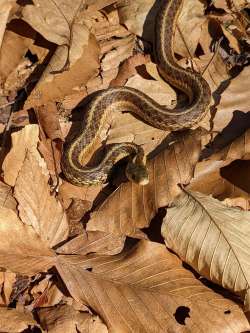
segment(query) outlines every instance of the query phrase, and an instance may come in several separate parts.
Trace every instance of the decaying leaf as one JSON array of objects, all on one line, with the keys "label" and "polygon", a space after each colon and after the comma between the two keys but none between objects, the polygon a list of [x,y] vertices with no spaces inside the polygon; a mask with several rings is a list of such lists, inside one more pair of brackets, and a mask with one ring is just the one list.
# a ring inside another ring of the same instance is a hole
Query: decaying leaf
[{"label": "decaying leaf", "polygon": [[179,332],[225,332],[226,326],[234,332],[249,329],[249,324],[237,305],[210,290],[194,277],[192,273],[184,268],[178,258],[166,250],[164,246],[149,241],[142,241],[133,248],[113,257],[99,256],[64,256],[58,259],[57,267],[70,293],[76,300],[88,305],[101,316],[108,327],[109,332]]},{"label": "decaying leaf", "polygon": [[174,203],[174,207],[168,209],[166,218],[162,226],[162,232],[167,246],[172,249],[185,261],[193,267],[202,275],[214,282],[240,295],[244,302],[246,311],[250,310],[250,296],[249,292],[250,276],[250,267],[249,263],[250,247],[249,239],[250,225],[250,213],[234,208],[229,208],[216,199],[196,192],[183,193]]}]

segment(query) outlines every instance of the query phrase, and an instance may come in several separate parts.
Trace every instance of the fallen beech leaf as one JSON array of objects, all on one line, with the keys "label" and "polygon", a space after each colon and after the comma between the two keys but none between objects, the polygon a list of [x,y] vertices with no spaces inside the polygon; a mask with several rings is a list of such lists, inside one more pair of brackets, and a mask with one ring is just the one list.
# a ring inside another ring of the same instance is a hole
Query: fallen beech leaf
[{"label": "fallen beech leaf", "polygon": [[12,194],[12,188],[9,186],[0,181],[0,207],[3,207],[13,209],[11,210],[16,211],[16,209],[17,203]]},{"label": "fallen beech leaf", "polygon": [[166,245],[174,251],[186,262],[202,275],[225,288],[226,288],[242,297],[246,311],[250,311],[250,267],[249,263],[250,247],[249,239],[250,227],[250,213],[234,208],[229,208],[219,201],[208,196],[195,192],[188,192],[183,194],[175,200],[173,208],[169,208],[165,219],[162,226],[162,234],[165,239]]},{"label": "fallen beech leaf", "polygon": [[117,74],[116,78],[111,81],[110,86],[110,87],[123,86],[129,78],[137,73],[136,71],[136,67],[144,64],[148,62],[149,62],[149,57],[139,53],[129,58],[123,63],[119,69],[118,76]]},{"label": "fallen beech leaf", "polygon": [[[70,62],[70,68],[66,71],[62,71],[65,61],[64,53],[65,47],[58,48],[51,59],[49,64],[44,71],[41,78],[34,89],[29,96],[25,103],[24,108],[26,109],[39,106],[45,104],[49,101],[60,101],[67,95],[73,93],[75,88],[79,89],[80,86],[85,85],[91,78],[96,76],[99,66],[99,47],[93,35],[88,35],[88,37],[85,44],[84,44],[82,52],[79,58],[75,61]],[[78,41],[74,41],[74,45],[77,45]]]},{"label": "fallen beech leaf", "polygon": [[1,283],[1,298],[5,301],[1,302],[1,303],[8,306],[11,302],[12,296],[12,292],[14,288],[15,283],[17,276],[17,274],[10,272],[1,272],[1,279],[0,277]]},{"label": "fallen beech leaf", "polygon": [[31,328],[32,327],[37,326],[37,328],[40,326],[33,318],[32,314],[27,312],[17,311],[19,310],[4,307],[0,307],[0,328],[1,332],[11,332],[20,333]]},{"label": "fallen beech leaf", "polygon": [[214,125],[213,130],[219,132],[228,125],[232,118],[235,111],[245,112],[243,113],[249,112],[250,108],[249,106],[250,92],[248,88],[249,84],[250,66],[243,68],[243,69],[239,75],[231,80],[230,84],[226,90],[222,93],[220,102],[217,107],[217,111],[214,120]]},{"label": "fallen beech leaf", "polygon": [[26,275],[33,275],[41,271],[45,271],[53,265],[55,256],[53,251],[49,249],[46,242],[42,241],[34,231],[32,227],[23,224],[12,210],[2,207],[0,211],[0,266],[13,272],[14,272]]},{"label": "fallen beech leaf", "polygon": [[249,128],[246,132],[227,145],[222,149],[208,157],[210,158],[208,159],[215,160],[232,161],[238,159],[250,160],[250,132]]},{"label": "fallen beech leaf", "polygon": [[[235,182],[230,182],[230,179],[225,179],[222,174],[223,168],[229,164],[230,164],[230,160],[225,162],[226,161],[218,161],[203,161],[197,164],[195,170],[194,177],[186,188],[189,191],[194,191],[209,195],[211,194],[212,196],[221,200],[228,198],[235,198],[240,197],[245,200],[250,200],[250,194],[243,188],[235,185]],[[247,171],[245,173],[241,168],[240,178],[245,180]]]},{"label": "fallen beech leaf", "polygon": [[[185,0],[183,3],[183,8],[180,14],[178,21],[178,26],[181,32],[181,36],[177,28],[174,47],[175,52],[187,58],[190,58],[190,53],[193,57],[201,34],[202,26],[206,18],[204,14],[205,7],[203,3],[198,0]],[[185,41],[184,44],[183,37]]]},{"label": "fallen beech leaf", "polygon": [[56,252],[60,254],[76,254],[85,255],[91,253],[95,253],[107,255],[112,255],[120,253],[124,247],[125,237],[116,237],[115,235],[97,231],[91,232],[90,230],[89,232],[85,232],[69,241],[57,249]]},{"label": "fallen beech leaf", "polygon": [[[12,31],[6,30],[3,39],[1,47],[0,60],[0,73],[1,81],[5,82],[9,75],[17,69],[18,65],[24,61],[24,57],[27,51],[33,42],[32,36],[35,37],[35,33],[31,31],[28,32],[28,35],[32,38],[26,38]],[[5,89],[12,88],[10,84]],[[10,56],[11,53],[11,58]]]},{"label": "fallen beech leaf", "polygon": [[48,332],[59,333],[63,332],[72,333],[82,332],[91,333],[108,333],[106,326],[103,324],[98,316],[90,315],[89,313],[77,311],[72,307],[67,305],[62,305],[54,308],[40,309],[38,312],[42,328]]},{"label": "fallen beech leaf", "polygon": [[11,137],[12,139],[12,148],[5,158],[2,166],[4,173],[4,180],[8,185],[13,186],[15,185],[16,179],[24,161],[27,151],[31,151],[35,157],[39,162],[40,165],[45,165],[45,164],[37,150],[37,146],[39,139],[38,137],[39,133],[39,129],[38,125],[27,125],[22,129],[18,132],[12,133]]},{"label": "fallen beech leaf", "polygon": [[0,3],[0,40],[0,48],[2,43],[2,42],[6,26],[12,8],[16,1],[14,0],[1,0]]},{"label": "fallen beech leaf", "polygon": [[47,180],[33,155],[29,153],[26,157],[17,179],[15,189],[15,197],[18,202],[18,208],[20,216],[23,222],[28,225],[31,225],[42,240],[47,241],[50,247],[52,247],[65,240],[68,236],[68,224],[66,215],[60,203],[50,192]]},{"label": "fallen beech leaf", "polygon": [[139,229],[147,227],[157,212],[158,208],[166,206],[180,193],[180,189],[177,184],[187,184],[192,177],[194,167],[198,160],[201,147],[199,131],[188,134],[181,134],[178,141],[162,152],[153,159],[148,162],[148,168],[150,181],[148,185],[144,186],[139,186],[131,182],[124,183],[114,192],[107,199],[98,210],[93,213],[90,220],[87,225],[87,230],[97,230],[118,235],[129,235],[135,237],[146,237]]},{"label": "fallen beech leaf", "polygon": [[[155,17],[159,7],[158,3],[154,4],[153,0],[141,0],[137,1],[121,1],[119,4],[119,15],[122,23],[125,24],[128,29],[136,35],[143,36],[145,40],[153,41],[154,37],[154,31]],[[199,0],[185,0],[183,4],[183,8],[179,17],[178,24],[189,50],[192,56],[194,54],[200,37],[201,27],[205,20],[204,13],[204,6]],[[176,36],[174,46],[176,53],[189,58],[190,55],[178,31],[176,31]]]},{"label": "fallen beech leaf", "polygon": [[32,27],[48,40],[56,44],[61,45],[69,45],[70,43],[72,24],[81,6],[82,0],[78,0],[73,2],[69,0],[57,1],[59,0],[34,0],[32,4],[28,4],[23,8],[22,15],[23,20],[30,24]]},{"label": "fallen beech leaf", "polygon": [[[130,333],[135,332],[176,332],[180,330],[184,332],[224,332],[227,328],[237,333],[250,327],[243,313],[237,305],[204,286],[191,272],[183,268],[181,261],[174,255],[167,251],[163,245],[146,241],[141,241],[133,248],[113,257],[97,256],[63,256],[58,258],[57,268],[69,291],[76,300],[84,304],[88,304],[92,309],[102,317],[111,333],[116,332]],[[179,314],[183,309],[184,315],[180,318]]]},{"label": "fallen beech leaf", "polygon": [[[133,142],[143,147],[146,154],[152,151],[166,136],[169,132],[161,130],[149,125],[132,115],[128,113],[117,112],[112,115],[113,121],[112,119],[111,127],[108,133],[107,144],[118,142]],[[156,101],[161,104],[165,103],[167,106],[171,106],[171,101],[176,100],[176,94],[170,86],[160,81],[150,80],[143,79],[138,73],[127,81],[126,86],[132,87],[141,91],[152,98]]]},{"label": "fallen beech leaf", "polygon": [[36,114],[38,118],[39,123],[43,129],[49,139],[53,140],[58,139],[62,139],[62,134],[58,117],[58,112],[55,103],[51,102],[50,102],[45,105],[38,107],[36,111]]}]

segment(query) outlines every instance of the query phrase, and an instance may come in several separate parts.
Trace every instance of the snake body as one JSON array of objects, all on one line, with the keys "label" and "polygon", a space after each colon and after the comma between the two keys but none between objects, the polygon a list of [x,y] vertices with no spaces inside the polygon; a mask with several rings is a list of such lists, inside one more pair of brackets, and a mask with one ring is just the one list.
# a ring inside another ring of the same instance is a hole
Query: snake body
[{"label": "snake body", "polygon": [[147,171],[145,165],[145,157],[142,148],[133,143],[122,143],[110,145],[109,149],[100,163],[94,167],[83,166],[80,162],[90,150],[95,142],[108,116],[115,110],[128,111],[137,115],[146,122],[157,128],[164,130],[179,130],[185,128],[189,128],[198,123],[204,116],[209,107],[211,96],[210,88],[205,80],[198,73],[186,70],[181,67],[176,63],[173,46],[174,36],[177,20],[183,4],[183,0],[171,0],[163,2],[157,16],[156,25],[155,48],[156,57],[159,73],[169,83],[185,93],[188,96],[189,102],[187,106],[181,108],[169,109],[159,104],[143,93],[135,89],[127,87],[110,88],[102,91],[93,100],[88,107],[85,114],[85,121],[82,128],[72,141],[65,145],[62,160],[62,169],[66,178],[72,183],[79,186],[86,184],[88,185],[100,183],[106,181],[112,167],[118,160],[126,156],[132,156],[127,168],[126,173],[129,179],[139,184],[144,185],[148,183]]}]

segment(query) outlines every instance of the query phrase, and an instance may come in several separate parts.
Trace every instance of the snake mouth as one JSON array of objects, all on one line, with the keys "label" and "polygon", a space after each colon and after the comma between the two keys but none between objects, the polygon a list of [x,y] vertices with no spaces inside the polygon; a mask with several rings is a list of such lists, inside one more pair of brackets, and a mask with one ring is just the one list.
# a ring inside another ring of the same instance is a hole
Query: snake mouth
[{"label": "snake mouth", "polygon": [[149,183],[149,179],[147,178],[145,178],[141,180],[138,182],[138,185],[143,186],[147,185]]}]

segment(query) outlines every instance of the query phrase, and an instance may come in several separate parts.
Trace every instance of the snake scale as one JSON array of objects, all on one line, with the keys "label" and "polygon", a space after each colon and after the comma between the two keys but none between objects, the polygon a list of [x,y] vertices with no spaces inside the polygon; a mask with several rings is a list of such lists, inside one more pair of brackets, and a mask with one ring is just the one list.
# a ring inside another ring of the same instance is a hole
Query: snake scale
[{"label": "snake scale", "polygon": [[211,96],[210,88],[207,83],[200,74],[189,70],[185,70],[177,64],[174,55],[174,35],[178,17],[183,5],[183,0],[165,0],[162,3],[156,19],[155,40],[155,51],[158,70],[161,76],[173,86],[185,93],[188,97],[189,102],[182,108],[169,109],[160,105],[143,93],[135,89],[127,87],[110,88],[99,92],[97,96],[89,104],[85,114],[85,119],[79,132],[72,141],[65,144],[61,163],[63,172],[67,180],[74,184],[79,186],[96,184],[106,182],[112,167],[117,161],[126,156],[131,156],[126,169],[126,175],[132,181],[140,185],[145,185],[149,182],[146,164],[146,159],[142,148],[133,143],[122,143],[112,144],[107,151],[102,160],[97,166],[93,167],[83,166],[80,162],[84,156],[90,152],[104,124],[111,112],[119,110],[134,113],[146,122],[157,128],[164,130],[179,130],[185,128],[189,128],[198,123],[204,116],[209,107]]}]

